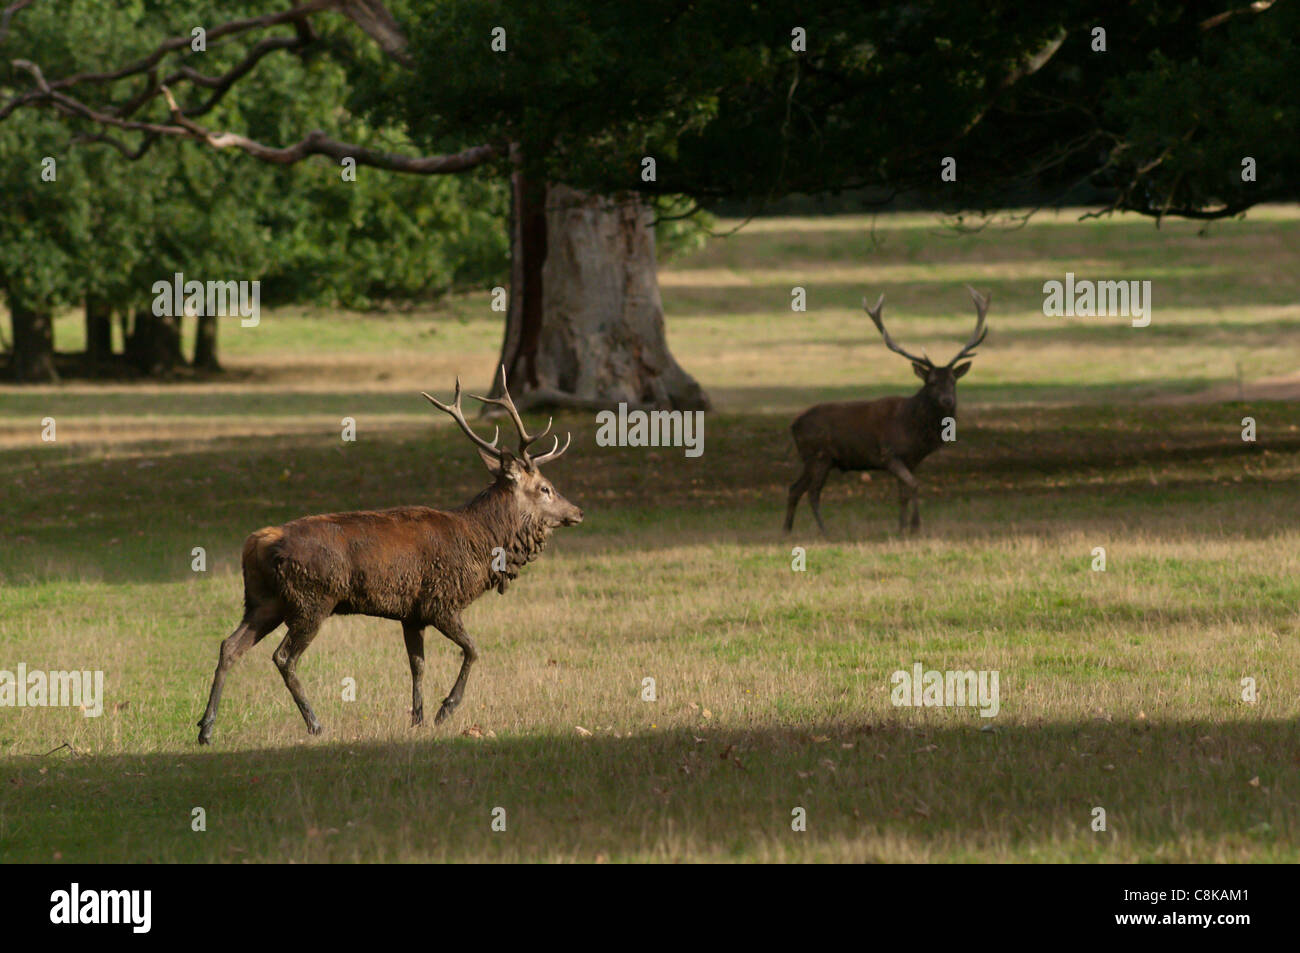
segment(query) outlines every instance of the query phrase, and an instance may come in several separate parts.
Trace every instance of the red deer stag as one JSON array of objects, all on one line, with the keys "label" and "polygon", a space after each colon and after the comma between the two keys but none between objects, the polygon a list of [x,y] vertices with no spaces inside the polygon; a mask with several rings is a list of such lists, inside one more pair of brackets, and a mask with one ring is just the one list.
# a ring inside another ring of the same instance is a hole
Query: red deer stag
[{"label": "red deer stag", "polygon": [[824,403],[808,409],[794,421],[791,429],[804,470],[790,488],[784,530],[790,532],[799,499],[807,491],[812,512],[823,535],[826,531],[820,512],[820,493],[832,468],[843,471],[888,470],[898,479],[900,495],[899,532],[906,533],[909,504],[912,530],[920,530],[918,483],[913,473],[922,460],[942,445],[943,420],[956,414],[956,381],[969,370],[970,361],[956,365],[964,357],[972,356],[987,334],[985,319],[990,300],[968,287],[976,307],[977,319],[973,334],[958,354],[946,366],[936,366],[923,351],[919,357],[898,346],[886,331],[881,316],[884,294],[873,309],[862,303],[890,350],[909,359],[917,376],[925,383],[911,398],[893,396],[874,400]]},{"label": "red deer stag", "polygon": [[295,673],[296,665],[327,617],[337,614],[360,614],[401,621],[412,677],[412,728],[423,723],[424,627],[432,625],[462,649],[462,663],[454,685],[435,716],[441,724],[460,704],[477,649],[461,623],[461,612],[490,588],[502,593],[523,565],[540,555],[555,527],[580,524],[583,511],[562,497],[540,471],[540,466],[566,452],[555,436],[552,450],[534,457],[527,449],[551,430],[530,437],[507,390],[501,369],[502,398],[473,398],[505,409],[519,434],[516,454],[478,436],[463,416],[459,379],[451,406],[423,394],[433,405],[450,416],[475,446],[495,481],[458,510],[442,511],[422,506],[311,516],[255,532],[245,540],[242,560],[246,606],[241,624],[223,641],[207,707],[199,725],[199,744],[209,743],[225,676],[241,655],[284,622],[288,632],[272,657],[312,734],[322,730]]}]

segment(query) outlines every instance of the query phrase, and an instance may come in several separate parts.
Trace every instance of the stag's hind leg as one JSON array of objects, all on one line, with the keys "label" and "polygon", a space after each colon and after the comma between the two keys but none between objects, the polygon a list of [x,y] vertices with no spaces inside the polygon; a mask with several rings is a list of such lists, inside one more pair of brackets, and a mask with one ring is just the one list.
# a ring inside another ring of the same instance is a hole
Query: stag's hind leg
[{"label": "stag's hind leg", "polygon": [[784,532],[789,533],[792,529],[793,521],[799,500],[809,487],[810,481],[810,465],[806,463],[803,472],[791,486],[789,492],[787,510],[785,516],[783,528]]},{"label": "stag's hind leg", "polygon": [[425,667],[423,627],[414,623],[403,623],[403,632],[411,669],[412,685],[411,727],[421,726],[423,719],[422,682]]},{"label": "stag's hind leg", "polygon": [[212,728],[218,709],[221,695],[227,673],[247,650],[258,643],[282,622],[281,612],[275,607],[265,607],[247,613],[239,626],[221,645],[218,665],[215,672],[207,707],[198,725],[200,729],[198,744],[209,744]]},{"label": "stag's hind leg", "polygon": [[287,634],[275,652],[273,658],[306,723],[309,734],[317,735],[323,730],[308,701],[296,674],[296,667],[298,660],[319,631],[322,619],[295,619],[290,622]]},{"label": "stag's hind leg", "polygon": [[450,716],[461,702],[470,668],[478,656],[475,645],[466,632],[458,617],[436,623],[438,630],[462,649],[462,664],[453,687],[441,706],[435,718],[435,724],[440,724]]}]

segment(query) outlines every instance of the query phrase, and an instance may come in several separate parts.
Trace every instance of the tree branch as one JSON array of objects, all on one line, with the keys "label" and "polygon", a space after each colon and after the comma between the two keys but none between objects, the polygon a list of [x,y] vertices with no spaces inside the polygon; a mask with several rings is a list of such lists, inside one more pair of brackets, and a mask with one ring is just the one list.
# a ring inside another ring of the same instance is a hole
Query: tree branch
[{"label": "tree branch", "polygon": [[11,19],[18,12],[35,1],[33,0],[17,0],[0,12],[0,43],[3,43],[7,38],[9,32]]},{"label": "tree branch", "polygon": [[[428,175],[457,173],[471,169],[504,153],[500,145],[479,145],[455,153],[433,156],[406,156],[333,139],[321,130],[312,131],[297,143],[281,148],[264,144],[237,133],[211,130],[194,122],[194,117],[210,112],[235,83],[250,72],[263,57],[274,50],[303,48],[315,38],[306,19],[317,12],[336,11],[350,19],[397,61],[408,64],[406,35],[380,0],[310,0],[282,12],[225,23],[206,31],[209,40],[292,22],[298,28],[296,37],[268,37],[258,42],[238,64],[219,76],[207,76],[184,64],[160,83],[157,66],[168,54],[190,46],[190,36],[174,37],[164,41],[149,55],[126,66],[111,71],[78,73],[53,82],[46,79],[39,66],[28,60],[13,60],[13,66],[32,74],[37,88],[17,96],[0,108],[0,121],[24,105],[47,103],[66,115],[77,117],[104,127],[145,134],[138,150],[105,133],[80,134],[74,142],[99,142],[110,146],[132,161],[141,158],[160,137],[188,138],[217,149],[234,148],[270,164],[291,165],[316,154],[339,160],[350,158],[360,165],[398,172]],[[95,108],[64,91],[81,83],[109,84],[144,72],[148,78],[144,90],[120,106],[106,111]],[[168,85],[183,81],[215,91],[206,101],[188,113],[178,105]],[[158,95],[165,97],[172,119],[172,124],[139,121],[128,118]],[[20,0],[5,10],[0,24],[6,28],[10,16],[34,0]]]},{"label": "tree branch", "polygon": [[[225,96],[237,81],[252,70],[263,57],[276,50],[296,50],[304,48],[314,40],[314,34],[308,28],[293,37],[269,37],[258,42],[240,62],[225,73],[218,76],[208,76],[188,66],[182,66],[160,83],[157,78],[156,70],[149,71],[149,82],[141,93],[112,112],[123,117],[130,116],[160,94],[163,87],[185,81],[215,91],[200,105],[185,112],[190,117],[201,116],[211,111]],[[307,24],[299,24],[306,29]]]},{"label": "tree branch", "polygon": [[138,148],[133,150],[122,141],[106,134],[81,134],[72,139],[72,145],[87,143],[100,143],[108,145],[120,152],[125,158],[131,161],[137,161],[145,154],[160,137],[155,134],[146,134]]},{"label": "tree branch", "polygon": [[311,155],[325,155],[338,160],[352,157],[358,164],[394,171],[421,174],[443,174],[461,172],[481,164],[499,154],[501,150],[494,145],[480,145],[452,154],[438,156],[414,157],[380,151],[331,139],[322,130],[315,130],[294,145],[283,148],[270,147],[235,133],[212,131],[199,126],[181,112],[168,88],[164,86],[162,92],[168,103],[173,119],[184,134],[218,149],[234,147],[263,161],[284,165],[293,164]]},{"label": "tree branch", "polygon": [[404,66],[411,66],[411,61],[406,51],[408,44],[407,38],[395,19],[380,0],[341,0],[339,7],[341,13],[349,19],[372,39],[392,58]]},{"label": "tree branch", "polygon": [[[168,54],[191,46],[192,36],[185,35],[170,38],[161,43],[151,54],[135,62],[111,71],[101,72],[84,72],[50,82],[50,88],[60,90],[84,83],[102,84],[116,81],[129,76],[150,71]],[[286,23],[298,22],[316,13],[335,8],[347,0],[309,0],[309,2],[282,12],[227,22],[206,31],[206,38],[210,40]]]},{"label": "tree branch", "polygon": [[[315,130],[298,142],[285,148],[271,147],[234,133],[208,130],[184,116],[167,86],[160,87],[175,124],[169,125],[129,120],[100,111],[54,88],[44,77],[39,67],[29,61],[16,60],[13,65],[32,74],[42,98],[48,100],[65,113],[105,126],[154,135],[194,139],[217,149],[233,147],[265,162],[282,165],[294,164],[312,155],[324,155],[339,160],[350,158],[362,165],[400,172],[430,175],[462,172],[479,165],[498,155],[502,151],[495,145],[480,145],[456,153],[437,156],[409,156],[381,151],[332,139],[321,130]],[[134,154],[120,142],[104,140],[129,158],[139,158],[144,149]]]},{"label": "tree branch", "polygon": [[1207,31],[1216,27],[1236,16],[1247,13],[1261,13],[1273,6],[1275,0],[1256,0],[1247,6],[1230,9],[1210,17],[1200,23],[1199,28],[1203,31]]}]

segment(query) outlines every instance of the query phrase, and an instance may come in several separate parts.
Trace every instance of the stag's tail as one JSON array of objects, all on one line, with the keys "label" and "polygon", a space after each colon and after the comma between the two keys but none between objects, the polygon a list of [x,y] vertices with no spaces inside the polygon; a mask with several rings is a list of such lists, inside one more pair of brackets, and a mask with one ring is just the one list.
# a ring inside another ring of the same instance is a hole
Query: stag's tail
[{"label": "stag's tail", "polygon": [[267,527],[250,534],[244,544],[241,558],[244,587],[245,619],[250,618],[254,611],[277,597],[276,588],[273,583],[275,566],[283,533],[279,527]]}]

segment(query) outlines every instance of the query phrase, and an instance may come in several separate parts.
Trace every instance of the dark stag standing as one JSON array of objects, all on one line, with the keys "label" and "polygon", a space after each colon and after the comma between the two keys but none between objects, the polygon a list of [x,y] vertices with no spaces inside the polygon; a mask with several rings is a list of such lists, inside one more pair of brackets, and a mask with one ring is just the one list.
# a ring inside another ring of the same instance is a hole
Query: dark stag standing
[{"label": "dark stag standing", "polygon": [[957,365],[963,358],[972,356],[987,334],[985,319],[990,299],[969,288],[977,311],[976,328],[967,343],[947,365],[937,367],[923,351],[919,357],[896,345],[882,322],[883,293],[873,309],[862,303],[890,350],[909,359],[917,376],[924,382],[920,390],[908,398],[894,396],[871,400],[825,403],[810,408],[794,421],[791,429],[804,470],[790,488],[784,528],[789,533],[800,497],[807,491],[812,512],[823,535],[826,531],[820,512],[820,493],[831,471],[888,470],[898,479],[900,504],[899,531],[905,534],[911,509],[910,527],[915,531],[920,529],[918,482],[913,474],[920,462],[941,446],[945,418],[956,418],[956,382],[970,369],[970,361]]},{"label": "dark stag standing", "polygon": [[450,407],[424,394],[439,409],[449,414],[477,449],[495,481],[465,505],[447,512],[422,506],[311,516],[253,533],[244,544],[242,559],[246,608],[240,625],[222,644],[208,704],[200,723],[199,744],[209,743],[225,676],[241,655],[284,622],[289,630],[272,657],[312,734],[322,730],[297,677],[295,667],[326,618],[336,614],[359,614],[401,621],[412,677],[412,727],[423,721],[424,629],[431,624],[462,649],[462,662],[457,679],[434,719],[441,724],[460,704],[477,650],[461,622],[461,611],[493,587],[503,594],[522,566],[541,554],[554,528],[582,522],[583,511],[562,497],[540,471],[541,465],[565,453],[556,436],[551,451],[532,457],[527,448],[550,432],[550,425],[539,435],[530,437],[506,388],[504,367],[501,372],[502,398],[473,398],[505,409],[518,432],[519,446],[515,454],[477,435],[462,414],[460,380]]}]

